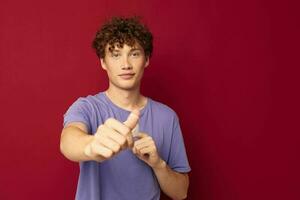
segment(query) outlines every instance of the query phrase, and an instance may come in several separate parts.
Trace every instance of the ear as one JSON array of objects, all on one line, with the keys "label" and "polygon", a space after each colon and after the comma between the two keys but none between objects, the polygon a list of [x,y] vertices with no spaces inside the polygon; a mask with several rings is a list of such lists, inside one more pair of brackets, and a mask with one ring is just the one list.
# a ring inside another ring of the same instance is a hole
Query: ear
[{"label": "ear", "polygon": [[104,60],[104,58],[100,58],[101,66],[104,70],[107,70],[106,64]]},{"label": "ear", "polygon": [[145,68],[144,66],[145,69],[149,64],[150,61],[148,60],[150,60],[148,55],[146,58]]}]

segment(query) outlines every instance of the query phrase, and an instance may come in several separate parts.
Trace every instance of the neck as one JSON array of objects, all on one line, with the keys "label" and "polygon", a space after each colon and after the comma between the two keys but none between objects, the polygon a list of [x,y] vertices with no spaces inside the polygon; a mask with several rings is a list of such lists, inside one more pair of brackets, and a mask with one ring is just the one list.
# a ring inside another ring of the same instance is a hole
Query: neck
[{"label": "neck", "polygon": [[132,90],[122,90],[118,88],[110,86],[106,91],[105,90],[107,96],[113,103],[122,108],[126,110],[132,111],[135,108],[141,109],[146,105],[147,101],[147,99],[143,96],[141,95],[140,90],[139,88]]}]

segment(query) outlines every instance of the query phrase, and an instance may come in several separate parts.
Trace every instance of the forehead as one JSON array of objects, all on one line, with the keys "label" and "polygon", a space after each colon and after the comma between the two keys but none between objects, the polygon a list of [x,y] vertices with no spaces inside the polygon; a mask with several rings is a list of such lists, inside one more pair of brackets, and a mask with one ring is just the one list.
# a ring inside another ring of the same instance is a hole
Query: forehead
[{"label": "forehead", "polygon": [[122,47],[121,47],[119,43],[114,43],[113,45],[107,44],[105,50],[106,51],[122,50],[143,50],[142,46],[137,42],[136,42],[131,46],[125,43],[124,43]]}]

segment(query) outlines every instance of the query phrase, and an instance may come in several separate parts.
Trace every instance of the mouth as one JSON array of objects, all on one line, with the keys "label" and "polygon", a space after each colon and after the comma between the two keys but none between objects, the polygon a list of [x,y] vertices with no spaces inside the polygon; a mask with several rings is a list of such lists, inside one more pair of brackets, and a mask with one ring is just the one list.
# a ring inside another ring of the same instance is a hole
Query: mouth
[{"label": "mouth", "polygon": [[135,74],[133,73],[128,73],[124,74],[120,74],[119,76],[123,79],[126,80],[133,78]]}]

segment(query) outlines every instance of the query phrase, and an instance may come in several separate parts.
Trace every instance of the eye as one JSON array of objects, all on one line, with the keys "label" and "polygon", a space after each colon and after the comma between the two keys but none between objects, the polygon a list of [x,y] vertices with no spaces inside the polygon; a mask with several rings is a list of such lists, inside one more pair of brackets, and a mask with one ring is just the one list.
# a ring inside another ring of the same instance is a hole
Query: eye
[{"label": "eye", "polygon": [[120,57],[120,53],[113,53],[110,55],[114,58],[116,58]]},{"label": "eye", "polygon": [[140,56],[140,52],[136,51],[135,53],[134,51],[131,55],[134,57],[139,57]]}]

